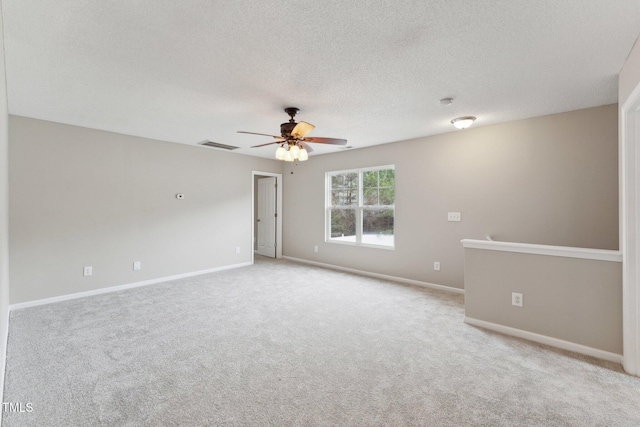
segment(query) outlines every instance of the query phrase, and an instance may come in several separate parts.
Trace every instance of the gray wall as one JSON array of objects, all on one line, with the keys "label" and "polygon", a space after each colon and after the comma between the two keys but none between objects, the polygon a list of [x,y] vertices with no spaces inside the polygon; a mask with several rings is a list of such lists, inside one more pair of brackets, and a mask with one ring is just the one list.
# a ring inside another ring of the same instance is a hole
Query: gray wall
[{"label": "gray wall", "polygon": [[[490,234],[495,240],[605,249],[618,249],[618,186],[617,105],[594,108],[471,129],[429,137],[315,157],[294,167],[294,175],[284,174],[284,255],[292,257],[459,288],[463,288],[463,250],[459,240],[464,238],[483,239]],[[392,251],[324,243],[324,174],[328,171],[380,165],[396,164],[396,249]],[[462,222],[447,222],[447,211],[462,212]],[[433,261],[441,261],[441,272],[433,271]],[[313,253],[313,245],[319,245],[319,253]]]},{"label": "gray wall", "polygon": [[[252,258],[251,211],[252,169],[280,173],[283,165],[278,161],[238,155],[209,148],[174,144],[10,115],[9,155],[11,163],[10,173],[11,303],[17,303],[249,262]],[[83,277],[83,266],[93,266],[93,277]],[[133,261],[141,261],[143,270],[133,272]],[[185,193],[185,200],[176,200],[175,193]],[[234,253],[236,246],[241,248],[241,254]]]},{"label": "gray wall", "polygon": [[8,180],[9,176],[8,167],[8,115],[7,102],[6,79],[4,56],[4,49],[1,2],[0,5],[0,400],[2,400],[6,351],[6,343],[8,332],[9,288],[9,225]]},{"label": "gray wall", "polygon": [[[622,263],[618,262],[474,249],[466,248],[465,253],[465,316],[579,344],[617,354],[622,354]],[[523,293],[523,307],[511,306],[511,292]]]},{"label": "gray wall", "polygon": [[636,40],[636,41],[619,75],[619,104],[622,105],[628,98],[640,82],[640,38]]}]

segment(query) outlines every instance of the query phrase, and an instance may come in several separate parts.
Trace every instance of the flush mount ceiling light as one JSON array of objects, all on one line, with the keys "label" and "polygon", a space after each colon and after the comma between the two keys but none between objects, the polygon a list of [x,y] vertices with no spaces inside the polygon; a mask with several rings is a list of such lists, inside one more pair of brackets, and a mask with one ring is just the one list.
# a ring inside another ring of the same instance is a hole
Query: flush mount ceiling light
[{"label": "flush mount ceiling light", "polygon": [[476,117],[470,116],[466,116],[464,117],[460,117],[452,120],[451,122],[456,128],[461,129],[465,129],[472,125],[473,123],[476,119]]}]

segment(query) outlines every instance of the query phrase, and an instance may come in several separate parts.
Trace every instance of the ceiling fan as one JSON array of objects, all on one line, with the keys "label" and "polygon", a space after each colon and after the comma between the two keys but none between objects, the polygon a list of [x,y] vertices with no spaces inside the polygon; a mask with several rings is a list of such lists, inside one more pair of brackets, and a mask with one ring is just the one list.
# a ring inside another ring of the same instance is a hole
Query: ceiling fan
[{"label": "ceiling fan", "polygon": [[314,143],[338,145],[346,145],[347,141],[344,139],[340,139],[321,137],[306,137],[307,134],[315,128],[315,126],[302,121],[296,123],[294,119],[295,115],[299,112],[299,108],[289,107],[283,110],[290,116],[290,121],[280,124],[281,136],[277,136],[260,133],[241,131],[237,131],[240,133],[267,136],[277,139],[275,141],[251,147],[254,148],[275,144],[281,145],[276,152],[276,159],[287,161],[304,161],[308,159],[308,153],[314,150],[306,143]]}]

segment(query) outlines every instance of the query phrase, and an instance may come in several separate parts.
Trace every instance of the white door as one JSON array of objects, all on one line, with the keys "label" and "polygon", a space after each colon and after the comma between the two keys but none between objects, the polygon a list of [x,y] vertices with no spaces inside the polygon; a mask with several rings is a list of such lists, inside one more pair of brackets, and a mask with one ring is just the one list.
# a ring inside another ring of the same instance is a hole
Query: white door
[{"label": "white door", "polygon": [[274,258],[276,257],[276,220],[277,216],[276,207],[276,177],[270,177],[268,178],[260,178],[258,181],[258,206],[257,229],[257,250],[258,254]]}]

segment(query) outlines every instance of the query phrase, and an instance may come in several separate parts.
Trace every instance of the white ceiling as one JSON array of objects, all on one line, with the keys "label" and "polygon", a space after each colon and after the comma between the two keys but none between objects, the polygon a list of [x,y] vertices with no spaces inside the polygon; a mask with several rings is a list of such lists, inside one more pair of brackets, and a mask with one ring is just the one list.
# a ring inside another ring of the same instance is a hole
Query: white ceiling
[{"label": "white ceiling", "polygon": [[[281,109],[290,105],[302,109],[297,118],[317,125],[309,136],[344,138],[355,148],[453,131],[450,120],[461,115],[476,115],[478,126],[613,103],[617,102],[617,76],[640,31],[640,0],[399,0],[391,2],[318,0],[217,1],[213,0],[2,0],[4,26],[9,110],[12,114],[186,144],[207,140],[244,147],[238,152],[271,158],[275,147],[252,149],[247,147],[271,141],[267,137],[236,134],[238,130],[279,134],[279,124],[289,119]],[[454,97],[454,104],[444,108],[437,103],[443,97]],[[336,151],[337,147],[314,146],[317,154]]]}]

